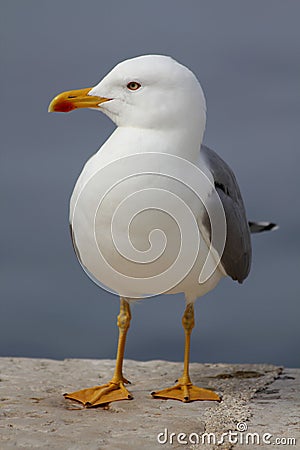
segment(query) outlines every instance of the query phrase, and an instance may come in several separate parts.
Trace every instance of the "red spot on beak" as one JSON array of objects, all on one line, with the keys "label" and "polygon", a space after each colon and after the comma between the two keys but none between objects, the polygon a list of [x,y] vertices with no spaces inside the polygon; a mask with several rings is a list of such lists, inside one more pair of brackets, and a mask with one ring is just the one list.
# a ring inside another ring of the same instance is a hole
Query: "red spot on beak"
[{"label": "red spot on beak", "polygon": [[65,100],[61,100],[54,105],[53,110],[55,112],[62,112],[66,113],[74,110],[76,107],[72,102]]}]

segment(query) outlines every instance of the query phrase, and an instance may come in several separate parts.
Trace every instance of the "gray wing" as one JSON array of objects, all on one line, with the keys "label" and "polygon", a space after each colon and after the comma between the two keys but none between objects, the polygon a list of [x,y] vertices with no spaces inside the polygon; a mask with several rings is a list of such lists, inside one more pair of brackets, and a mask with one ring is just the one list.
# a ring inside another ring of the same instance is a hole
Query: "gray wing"
[{"label": "gray wing", "polygon": [[249,274],[251,263],[251,250],[250,231],[247,219],[244,205],[240,190],[233,172],[217,153],[207,147],[202,145],[200,154],[202,159],[213,175],[215,187],[218,193],[224,208],[227,224],[227,234],[225,246],[221,261],[226,273],[234,279],[241,283]]}]

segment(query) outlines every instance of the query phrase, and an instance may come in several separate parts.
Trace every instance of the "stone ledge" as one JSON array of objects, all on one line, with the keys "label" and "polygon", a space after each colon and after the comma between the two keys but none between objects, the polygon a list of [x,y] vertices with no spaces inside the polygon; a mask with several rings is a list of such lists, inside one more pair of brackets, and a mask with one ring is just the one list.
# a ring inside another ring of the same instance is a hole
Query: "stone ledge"
[{"label": "stone ledge", "polygon": [[[194,383],[202,387],[212,388],[222,395],[223,401],[219,403],[209,402],[196,402],[185,404],[176,401],[151,399],[150,392],[171,385],[181,373],[183,364],[163,361],[144,362],[125,360],[124,374],[133,382],[130,388],[135,400],[112,403],[108,408],[83,409],[77,403],[65,400],[62,396],[64,392],[104,383],[113,375],[114,360],[94,360],[72,359],[61,361],[42,359],[12,358],[0,358],[1,380],[1,450],[11,449],[98,450],[121,450],[167,448],[243,449],[256,447],[224,443],[220,446],[183,444],[178,443],[177,436],[164,445],[157,443],[157,435],[167,429],[169,433],[196,433],[200,436],[203,432],[220,434],[229,430],[236,431],[237,423],[247,423],[249,432],[270,433],[277,437],[298,437],[298,445],[291,448],[300,448],[299,431],[299,399],[300,369],[282,369],[276,366],[259,364],[243,365],[191,363],[191,376]],[[265,446],[259,445],[259,450]]]}]

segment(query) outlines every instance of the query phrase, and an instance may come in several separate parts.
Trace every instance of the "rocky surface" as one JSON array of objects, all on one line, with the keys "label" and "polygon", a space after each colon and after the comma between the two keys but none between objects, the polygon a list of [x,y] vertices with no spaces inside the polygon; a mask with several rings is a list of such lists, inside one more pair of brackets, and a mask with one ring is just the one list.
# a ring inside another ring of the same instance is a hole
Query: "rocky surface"
[{"label": "rocky surface", "polygon": [[[172,385],[181,374],[182,364],[163,361],[142,362],[129,360],[125,361],[124,374],[133,382],[129,389],[135,400],[116,402],[105,407],[87,409],[74,402],[65,400],[61,394],[69,391],[104,383],[113,375],[114,360],[94,360],[72,359],[61,361],[41,359],[11,358],[0,358],[1,378],[0,386],[1,392],[0,449],[5,449],[119,450],[167,448],[212,449],[254,449],[283,447],[300,448],[299,423],[299,398],[300,370],[285,369],[269,365],[191,364],[191,378],[196,385],[213,389],[222,396],[222,402],[196,402],[185,404],[177,401],[152,399],[149,392]],[[285,441],[290,438],[299,439],[297,443]],[[276,438],[283,439],[279,445],[275,444]],[[253,433],[257,433],[260,440],[258,444]]]}]

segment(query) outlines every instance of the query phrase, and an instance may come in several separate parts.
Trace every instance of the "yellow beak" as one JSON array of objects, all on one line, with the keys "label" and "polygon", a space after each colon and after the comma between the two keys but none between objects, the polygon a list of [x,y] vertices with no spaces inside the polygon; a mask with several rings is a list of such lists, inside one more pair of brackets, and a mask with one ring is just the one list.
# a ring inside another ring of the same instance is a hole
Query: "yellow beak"
[{"label": "yellow beak", "polygon": [[111,100],[110,98],[98,97],[99,96],[88,95],[88,94],[92,88],[84,88],[86,89],[81,89],[63,92],[58,95],[53,99],[49,105],[48,110],[50,112],[69,112],[79,108],[98,108],[101,103]]}]

